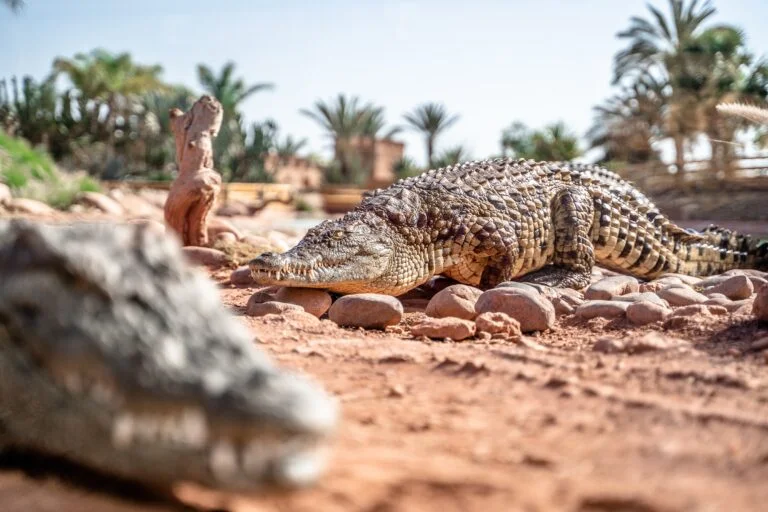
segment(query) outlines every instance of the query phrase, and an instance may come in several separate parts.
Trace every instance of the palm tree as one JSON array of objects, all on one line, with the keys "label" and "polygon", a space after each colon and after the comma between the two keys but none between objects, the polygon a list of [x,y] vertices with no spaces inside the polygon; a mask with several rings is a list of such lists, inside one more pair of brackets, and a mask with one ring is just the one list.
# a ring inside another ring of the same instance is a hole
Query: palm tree
[{"label": "palm tree", "polygon": [[463,146],[459,145],[445,150],[434,160],[433,167],[438,168],[455,165],[468,160],[471,158],[466,149]]},{"label": "palm tree", "polygon": [[338,172],[340,180],[348,183],[362,181],[363,176],[367,171],[363,156],[360,151],[359,144],[370,145],[377,138],[390,138],[400,130],[397,126],[385,132],[384,108],[377,107],[370,103],[363,104],[358,96],[349,97],[340,93],[335,99],[329,102],[317,100],[312,109],[300,109],[302,114],[316,121],[327,133],[333,140],[336,166],[333,170]]},{"label": "palm tree", "polygon": [[197,68],[199,82],[205,91],[218,99],[223,108],[224,120],[221,128],[214,142],[214,156],[218,168],[229,169],[234,156],[245,149],[245,142],[240,129],[242,122],[239,110],[243,102],[256,93],[274,89],[274,84],[264,82],[251,85],[247,85],[242,78],[235,78],[235,63],[227,62],[222,68],[218,75],[208,66],[200,64]]},{"label": "palm tree", "polygon": [[663,133],[663,112],[665,111],[669,92],[666,82],[658,80],[649,75],[639,78],[629,86],[624,86],[619,93],[605,101],[602,105],[595,107],[595,117],[593,125],[587,134],[591,148],[601,147],[604,152],[604,159],[626,161],[632,163],[645,162],[658,158],[658,153],[653,147],[653,143],[660,139]]},{"label": "palm tree", "polygon": [[568,161],[575,158],[581,154],[578,145],[578,138],[561,122],[548,125],[543,130],[531,131],[522,123],[516,122],[507,130],[503,132],[501,142],[502,150],[505,155],[510,153],[514,156],[520,158],[539,160]]},{"label": "palm tree", "polygon": [[768,96],[768,62],[760,60],[754,63],[754,57],[746,48],[745,34],[733,26],[722,25],[707,29],[690,44],[686,51],[690,54],[693,65],[687,76],[687,88],[698,100],[702,117],[705,121],[704,130],[710,141],[712,149],[711,164],[712,170],[723,170],[727,176],[733,170],[731,165],[734,157],[734,146],[732,142],[737,131],[746,125],[741,121],[719,115],[716,105],[726,102],[737,102],[762,103]]},{"label": "palm tree", "polygon": [[703,23],[717,11],[707,0],[702,3],[697,0],[691,0],[686,7],[685,0],[669,0],[671,15],[669,19],[656,7],[649,5],[651,20],[635,16],[631,18],[629,29],[619,33],[618,38],[629,40],[629,46],[615,56],[615,83],[648,73],[657,78],[667,80],[673,88],[666,117],[665,127],[668,135],[674,140],[676,152],[676,163],[678,179],[682,180],[685,162],[684,153],[686,141],[691,139],[701,127],[701,120],[698,114],[697,101],[683,88],[690,69],[690,55],[685,51],[700,33]]},{"label": "palm tree", "polygon": [[414,129],[422,133],[425,138],[428,166],[433,168],[433,161],[436,139],[438,135],[446,130],[459,119],[459,115],[448,115],[444,105],[437,103],[426,103],[417,107],[410,113],[408,113],[403,116],[407,123]]},{"label": "palm tree", "polygon": [[18,12],[24,5],[24,1],[22,0],[3,0],[3,3],[14,12]]},{"label": "palm tree", "polygon": [[107,115],[102,127],[108,136],[112,137],[119,117],[125,115],[131,104],[137,102],[140,95],[153,91],[167,91],[167,87],[161,79],[162,67],[158,65],[148,66],[136,64],[129,53],[112,54],[102,49],[97,49],[88,54],[78,53],[73,59],[57,58],[53,65],[55,75],[64,74],[72,84],[80,100],[82,109],[81,116],[90,118],[92,135],[96,135],[102,106],[107,106]]},{"label": "palm tree", "polygon": [[287,135],[282,141],[277,141],[275,144],[275,149],[279,157],[284,160],[293,157],[297,156],[300,151],[307,145],[308,141],[306,138],[298,139],[294,139],[291,135]]}]

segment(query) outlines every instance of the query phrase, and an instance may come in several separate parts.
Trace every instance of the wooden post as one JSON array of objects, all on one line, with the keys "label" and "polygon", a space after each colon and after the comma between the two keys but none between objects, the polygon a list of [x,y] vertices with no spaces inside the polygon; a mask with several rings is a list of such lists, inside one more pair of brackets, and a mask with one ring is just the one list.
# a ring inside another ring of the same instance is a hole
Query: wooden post
[{"label": "wooden post", "polygon": [[220,174],[213,169],[213,151],[212,142],[218,133],[222,122],[223,112],[221,104],[213,96],[203,95],[186,114],[175,108],[170,111],[171,127],[176,142],[176,159],[179,172],[169,191],[164,210],[166,224],[179,235],[184,246],[208,246],[207,225],[207,218],[220,190],[222,180]]}]

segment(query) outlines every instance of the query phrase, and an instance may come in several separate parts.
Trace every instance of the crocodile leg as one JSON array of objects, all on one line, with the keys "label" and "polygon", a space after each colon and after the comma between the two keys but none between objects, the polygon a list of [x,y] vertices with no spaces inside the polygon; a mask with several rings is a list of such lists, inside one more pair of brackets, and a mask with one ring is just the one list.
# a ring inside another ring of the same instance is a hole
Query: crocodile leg
[{"label": "crocodile leg", "polygon": [[520,281],[556,287],[583,288],[590,283],[592,268],[595,262],[594,249],[590,237],[594,208],[593,200],[588,191],[578,188],[567,188],[558,192],[553,198],[551,204],[555,247],[553,255],[552,264],[522,277]]}]

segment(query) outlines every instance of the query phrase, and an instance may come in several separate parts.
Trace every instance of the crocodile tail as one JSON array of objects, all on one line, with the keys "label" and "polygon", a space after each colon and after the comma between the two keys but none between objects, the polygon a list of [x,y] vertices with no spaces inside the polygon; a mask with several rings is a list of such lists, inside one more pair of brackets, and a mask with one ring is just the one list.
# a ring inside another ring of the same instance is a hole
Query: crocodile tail
[{"label": "crocodile tail", "polygon": [[712,225],[700,232],[688,232],[681,236],[681,250],[679,254],[682,264],[681,271],[695,275],[710,275],[719,273],[732,269],[747,269],[768,270],[768,240],[761,240],[727,229]]}]

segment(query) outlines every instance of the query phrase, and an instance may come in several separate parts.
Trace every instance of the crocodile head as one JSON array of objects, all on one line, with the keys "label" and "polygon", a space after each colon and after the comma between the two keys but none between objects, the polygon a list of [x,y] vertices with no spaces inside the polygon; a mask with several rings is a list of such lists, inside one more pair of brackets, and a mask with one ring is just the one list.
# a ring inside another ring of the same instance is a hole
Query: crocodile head
[{"label": "crocodile head", "polygon": [[310,484],[321,473],[327,442],[337,419],[337,404],[314,383],[274,367],[255,346],[252,334],[220,304],[217,289],[201,274],[187,267],[175,240],[138,226],[88,225],[60,227],[16,222],[0,224],[0,444],[9,443],[70,459],[104,472],[156,486],[188,481],[213,488],[245,490]]},{"label": "crocodile head", "polygon": [[403,235],[390,223],[373,213],[354,211],[337,220],[323,222],[309,231],[299,244],[282,254],[264,253],[249,263],[253,279],[257,284],[302,287],[321,288],[340,293],[383,293],[394,294],[414,286],[406,268],[406,260],[409,244],[404,243]]}]

